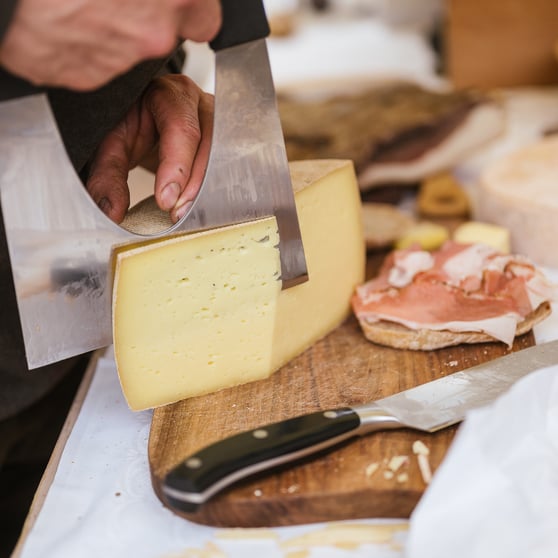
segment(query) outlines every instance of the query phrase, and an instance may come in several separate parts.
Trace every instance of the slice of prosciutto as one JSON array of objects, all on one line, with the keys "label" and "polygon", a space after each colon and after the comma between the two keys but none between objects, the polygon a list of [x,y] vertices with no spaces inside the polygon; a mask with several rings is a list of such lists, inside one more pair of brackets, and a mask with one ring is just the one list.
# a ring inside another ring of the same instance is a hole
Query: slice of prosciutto
[{"label": "slice of prosciutto", "polygon": [[387,256],[377,277],[358,287],[352,299],[353,310],[359,319],[372,323],[379,321],[395,322],[412,329],[446,330],[460,332],[483,332],[511,346],[515,335],[517,324],[538,307],[542,302],[558,300],[558,291],[531,262],[522,256],[502,254],[484,244],[464,244],[448,241],[437,251],[432,253],[424,251],[417,247],[394,251]]}]

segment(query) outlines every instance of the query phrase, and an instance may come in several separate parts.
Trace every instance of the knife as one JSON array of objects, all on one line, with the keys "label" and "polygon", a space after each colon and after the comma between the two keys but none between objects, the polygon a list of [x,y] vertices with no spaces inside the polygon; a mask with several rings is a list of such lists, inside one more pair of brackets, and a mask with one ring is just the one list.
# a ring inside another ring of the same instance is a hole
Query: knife
[{"label": "knife", "polygon": [[212,143],[207,170],[199,193],[190,210],[178,223],[154,235],[138,235],[119,227],[100,211],[83,187],[69,160],[45,94],[33,95],[0,103],[0,199],[27,361],[31,369],[112,344],[111,304],[112,296],[111,258],[114,247],[141,242],[151,238],[202,230],[274,216],[278,225],[282,288],[289,288],[307,280],[307,270],[265,39],[269,30],[262,0],[222,0],[223,27],[211,45],[215,53],[215,110]]},{"label": "knife", "polygon": [[367,435],[378,431],[407,428],[432,433],[462,421],[468,411],[492,402],[520,378],[543,367],[558,363],[558,340],[510,354],[364,405],[323,410],[266,425],[228,437],[204,448],[190,456],[166,474],[161,487],[163,496],[169,507],[192,514],[204,503],[220,491],[232,484],[251,475],[303,458],[332,447],[353,437]]}]

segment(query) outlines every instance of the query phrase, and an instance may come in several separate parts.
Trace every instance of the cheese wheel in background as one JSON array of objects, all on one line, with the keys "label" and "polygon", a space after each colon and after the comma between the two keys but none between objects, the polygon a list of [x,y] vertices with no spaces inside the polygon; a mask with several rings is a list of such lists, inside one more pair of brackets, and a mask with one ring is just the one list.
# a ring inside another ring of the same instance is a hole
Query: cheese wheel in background
[{"label": "cheese wheel in background", "polygon": [[116,363],[123,392],[131,409],[138,410],[164,405],[186,398],[265,378],[343,322],[351,311],[350,300],[356,285],[364,281],[365,249],[362,229],[360,195],[352,163],[348,161],[325,160],[290,163],[291,174],[310,280],[306,283],[281,291],[277,228],[274,218],[154,241],[116,253],[113,301],[113,328]]},{"label": "cheese wheel in background", "polygon": [[528,256],[537,264],[558,267],[558,251],[555,246],[558,235],[558,137],[549,137],[500,159],[486,168],[481,175],[476,190],[475,219],[504,227],[510,231],[511,247],[512,252]]}]

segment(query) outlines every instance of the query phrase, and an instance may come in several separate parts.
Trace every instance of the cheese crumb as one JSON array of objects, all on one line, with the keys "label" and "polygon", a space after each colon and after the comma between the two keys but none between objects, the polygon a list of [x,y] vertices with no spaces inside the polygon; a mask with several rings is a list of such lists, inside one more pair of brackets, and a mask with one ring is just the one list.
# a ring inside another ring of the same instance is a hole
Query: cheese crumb
[{"label": "cheese crumb", "polygon": [[408,473],[404,472],[397,475],[396,479],[398,483],[403,483],[408,481],[409,479]]},{"label": "cheese crumb", "polygon": [[422,477],[425,484],[429,484],[432,479],[432,474],[430,465],[428,455],[422,454],[418,454],[417,458],[418,462],[419,469]]},{"label": "cheese crumb", "polygon": [[222,550],[216,545],[210,541],[205,544],[204,548],[186,548],[176,553],[165,555],[165,558],[226,558]]},{"label": "cheese crumb", "polygon": [[419,455],[423,455],[427,456],[431,453],[430,452],[427,446],[420,440],[417,440],[413,442],[412,449],[414,454]]},{"label": "cheese crumb", "polygon": [[365,472],[366,477],[369,478],[378,470],[380,466],[379,463],[375,462],[371,463],[366,467]]},{"label": "cheese crumb", "polygon": [[231,528],[227,529],[219,529],[214,536],[219,539],[232,540],[239,540],[250,539],[255,541],[259,539],[278,539],[279,537],[277,533],[271,529],[265,528]]},{"label": "cheese crumb", "polygon": [[429,458],[430,450],[421,440],[417,440],[413,443],[412,448],[413,452],[417,457],[418,464],[421,475],[425,484],[429,484],[432,479],[432,473],[430,465]]},{"label": "cheese crumb", "polygon": [[407,464],[409,460],[408,456],[404,455],[397,455],[393,457],[392,457],[388,464],[388,469],[395,473],[396,472],[405,464]]},{"label": "cheese crumb", "polygon": [[262,490],[258,489],[257,489],[255,490],[254,491],[254,496],[259,497],[261,497],[263,493],[262,494]]},{"label": "cheese crumb", "polygon": [[294,552],[289,552],[285,554],[285,558],[307,558],[310,556],[310,552],[306,549],[301,549],[303,550],[292,551]]},{"label": "cheese crumb", "polygon": [[385,470],[383,475],[386,480],[389,480],[394,478],[394,474],[393,471],[389,470],[386,471]]},{"label": "cheese crumb", "polygon": [[[408,530],[408,521],[401,521],[397,523],[366,524],[352,523],[331,523],[322,528],[298,535],[280,542],[281,549],[285,551],[292,548],[301,550],[306,549],[319,550],[320,547],[323,551],[324,546],[334,546],[338,548],[350,548],[354,549],[365,544],[383,544],[390,545],[396,542],[396,538],[400,533]],[[312,556],[319,555],[319,552],[312,552]]]}]

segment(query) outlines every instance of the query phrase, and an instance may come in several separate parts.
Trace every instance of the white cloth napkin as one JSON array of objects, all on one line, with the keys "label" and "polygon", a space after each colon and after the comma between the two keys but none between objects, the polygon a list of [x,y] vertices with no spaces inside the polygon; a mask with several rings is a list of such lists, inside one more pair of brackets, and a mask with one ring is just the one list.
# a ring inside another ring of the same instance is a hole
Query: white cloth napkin
[{"label": "white cloth napkin", "polygon": [[558,554],[558,365],[534,372],[521,380],[493,404],[469,414],[430,486],[412,515],[405,555],[409,558],[555,558]]},{"label": "white cloth napkin", "polygon": [[[522,379],[491,405],[468,414],[439,469],[411,517],[410,531],[405,550],[405,558],[555,558],[558,554],[558,362],[557,365],[535,372]],[[554,302],[552,315],[534,328],[537,345],[558,338],[558,304]],[[553,282],[558,282],[558,270],[544,268],[545,275]]]},{"label": "white cloth napkin", "polygon": [[66,444],[53,481],[34,525],[25,540],[19,558],[262,558],[283,558],[298,556],[313,558],[400,558],[406,534],[406,524],[400,520],[367,520],[266,529],[230,530],[201,526],[179,517],[164,507],[156,497],[151,485],[147,455],[147,445],[151,416],[149,411],[132,413],[127,407],[119,385],[113,356],[111,352],[99,361],[92,383],[76,423]]}]

